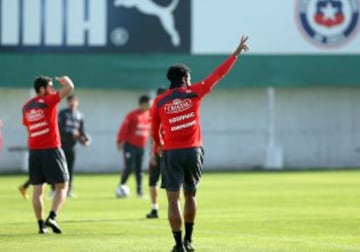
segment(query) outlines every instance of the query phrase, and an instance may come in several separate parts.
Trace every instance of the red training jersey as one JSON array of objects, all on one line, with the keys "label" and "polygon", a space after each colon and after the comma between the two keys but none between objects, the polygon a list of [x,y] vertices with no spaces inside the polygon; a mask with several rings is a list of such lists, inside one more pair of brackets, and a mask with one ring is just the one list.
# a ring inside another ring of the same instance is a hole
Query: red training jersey
[{"label": "red training jersey", "polygon": [[58,127],[57,106],[61,99],[59,92],[58,92],[44,96],[37,96],[33,98],[26,102],[22,109],[23,115],[23,125],[27,128],[28,134],[28,146],[30,150],[37,149],[42,149],[61,148],[61,143],[60,136]]},{"label": "red training jersey", "polygon": [[159,135],[159,129],[161,124],[163,143],[163,149],[166,150],[187,148],[198,147],[202,146],[202,142],[200,124],[200,105],[204,96],[209,93],[214,86],[229,72],[236,61],[237,57],[233,55],[227,59],[204,80],[188,87],[183,87],[171,89],[160,95],[155,99],[151,110],[152,126],[151,125],[153,139],[158,144],[162,144]]},{"label": "red training jersey", "polygon": [[150,132],[151,123],[150,116],[150,111],[142,111],[137,109],[130,112],[125,118],[118,132],[117,139],[117,143],[126,142],[140,148],[144,148],[148,139]]}]

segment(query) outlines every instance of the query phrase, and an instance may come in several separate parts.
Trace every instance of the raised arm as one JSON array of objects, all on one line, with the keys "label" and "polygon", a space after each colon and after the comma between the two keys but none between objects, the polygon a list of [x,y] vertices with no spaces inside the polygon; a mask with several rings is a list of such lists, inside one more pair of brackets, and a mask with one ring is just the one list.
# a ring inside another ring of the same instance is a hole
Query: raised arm
[{"label": "raised arm", "polygon": [[55,78],[59,83],[62,87],[59,91],[60,98],[62,99],[68,95],[73,91],[74,87],[74,85],[71,79],[67,76],[64,76],[60,77],[55,77]]},{"label": "raised arm", "polygon": [[246,36],[242,36],[239,44],[235,51],[233,53],[234,56],[238,57],[241,53],[243,51],[247,52],[249,48],[248,47],[246,43],[248,39],[248,37]]},{"label": "raised arm", "polygon": [[233,53],[220,65],[205,79],[201,82],[199,87],[201,87],[203,95],[211,91],[211,90],[225,75],[229,73],[242,51],[248,51],[248,47],[246,43],[248,38],[249,37],[242,36],[239,44]]}]

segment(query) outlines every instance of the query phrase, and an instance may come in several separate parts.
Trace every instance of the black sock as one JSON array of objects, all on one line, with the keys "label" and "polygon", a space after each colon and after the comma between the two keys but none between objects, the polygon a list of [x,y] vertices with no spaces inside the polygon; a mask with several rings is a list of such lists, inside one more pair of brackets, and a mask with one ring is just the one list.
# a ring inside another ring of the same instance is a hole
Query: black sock
[{"label": "black sock", "polygon": [[176,244],[176,246],[180,247],[181,245],[182,247],[182,231],[173,231],[173,236],[175,240]]},{"label": "black sock", "polygon": [[44,220],[38,220],[39,229],[41,230],[41,229],[45,228],[45,225]]},{"label": "black sock", "polygon": [[51,220],[55,220],[56,216],[57,216],[55,212],[54,211],[50,211],[48,218],[53,219]]},{"label": "black sock", "polygon": [[191,243],[192,241],[192,235],[194,223],[185,223],[185,236],[184,240],[187,241]]}]

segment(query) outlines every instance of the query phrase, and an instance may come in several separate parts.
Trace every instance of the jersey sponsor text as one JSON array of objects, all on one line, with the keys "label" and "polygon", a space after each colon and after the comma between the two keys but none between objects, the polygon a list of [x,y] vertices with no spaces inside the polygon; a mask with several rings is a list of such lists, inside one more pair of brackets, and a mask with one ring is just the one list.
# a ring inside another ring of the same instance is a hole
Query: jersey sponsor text
[{"label": "jersey sponsor text", "polygon": [[37,123],[30,126],[29,125],[29,130],[33,130],[44,126],[46,126],[49,124],[45,121],[44,121]]},{"label": "jersey sponsor text", "polygon": [[191,127],[197,124],[196,120],[193,120],[193,121],[183,124],[176,126],[171,127],[171,131],[177,131],[187,128]]},{"label": "jersey sponsor text", "polygon": [[31,133],[30,136],[31,137],[35,137],[43,135],[48,133],[49,132],[49,128],[47,128],[45,129]]},{"label": "jersey sponsor text", "polygon": [[26,113],[26,119],[30,122],[32,122],[40,120],[44,118],[45,117],[44,112],[43,110],[31,110],[31,111]]},{"label": "jersey sponsor text", "polygon": [[170,104],[166,104],[164,108],[166,113],[169,114],[182,112],[187,110],[193,106],[192,100],[189,98],[183,100],[179,99],[174,99],[172,103]]},{"label": "jersey sponsor text", "polygon": [[174,117],[170,119],[169,118],[169,123],[171,124],[184,120],[195,117],[195,113],[193,112],[189,113],[184,115],[182,115],[175,117]]}]

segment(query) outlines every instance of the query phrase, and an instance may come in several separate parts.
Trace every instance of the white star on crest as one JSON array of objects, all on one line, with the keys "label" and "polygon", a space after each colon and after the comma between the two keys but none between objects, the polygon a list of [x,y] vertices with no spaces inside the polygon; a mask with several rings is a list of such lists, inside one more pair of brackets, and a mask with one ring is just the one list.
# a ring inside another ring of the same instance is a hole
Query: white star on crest
[{"label": "white star on crest", "polygon": [[321,9],[321,11],[324,15],[325,20],[331,19],[329,20],[335,20],[335,15],[337,11],[336,8],[334,8],[330,2],[327,2],[326,6]]}]

